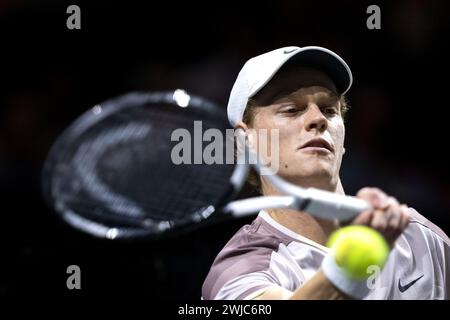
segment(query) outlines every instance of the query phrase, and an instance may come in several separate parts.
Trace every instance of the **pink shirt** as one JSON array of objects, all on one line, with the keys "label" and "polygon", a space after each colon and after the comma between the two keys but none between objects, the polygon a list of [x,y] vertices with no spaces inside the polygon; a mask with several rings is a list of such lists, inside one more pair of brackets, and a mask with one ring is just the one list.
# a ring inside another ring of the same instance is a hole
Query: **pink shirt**
[{"label": "pink shirt", "polygon": [[[202,299],[241,299],[250,298],[270,286],[276,285],[293,292],[316,273],[329,249],[292,231],[278,223],[262,210],[251,225],[245,225],[234,235],[217,256],[202,287]],[[443,231],[422,216],[415,210],[410,207],[411,221],[392,249],[387,263],[379,275],[371,284],[371,289],[365,299],[448,299],[450,294],[450,240]]]}]

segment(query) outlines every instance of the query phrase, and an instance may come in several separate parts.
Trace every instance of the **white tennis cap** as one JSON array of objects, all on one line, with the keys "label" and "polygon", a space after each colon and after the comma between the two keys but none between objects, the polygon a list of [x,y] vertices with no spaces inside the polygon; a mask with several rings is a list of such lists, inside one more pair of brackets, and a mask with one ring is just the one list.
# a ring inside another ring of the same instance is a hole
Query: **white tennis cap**
[{"label": "white tennis cap", "polygon": [[228,119],[233,127],[241,121],[249,98],[251,98],[269,82],[283,65],[289,60],[294,61],[293,56],[297,62],[307,65],[314,66],[327,73],[333,80],[339,93],[344,94],[350,89],[352,82],[352,74],[350,68],[342,58],[335,53],[325,48],[315,46],[299,47],[291,46],[277,49],[252,58],[246,62],[238,75],[231,91],[227,108]]}]

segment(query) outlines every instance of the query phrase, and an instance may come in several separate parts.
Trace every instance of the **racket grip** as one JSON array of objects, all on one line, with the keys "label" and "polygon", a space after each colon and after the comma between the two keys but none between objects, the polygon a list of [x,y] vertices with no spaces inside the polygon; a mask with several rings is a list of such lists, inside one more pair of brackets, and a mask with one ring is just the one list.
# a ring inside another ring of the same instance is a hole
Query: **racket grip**
[{"label": "racket grip", "polygon": [[354,197],[341,195],[313,188],[306,189],[306,197],[307,201],[304,204],[303,210],[317,217],[328,219],[337,219],[340,221],[345,221],[350,219],[362,212],[371,208],[371,206],[366,201]]}]

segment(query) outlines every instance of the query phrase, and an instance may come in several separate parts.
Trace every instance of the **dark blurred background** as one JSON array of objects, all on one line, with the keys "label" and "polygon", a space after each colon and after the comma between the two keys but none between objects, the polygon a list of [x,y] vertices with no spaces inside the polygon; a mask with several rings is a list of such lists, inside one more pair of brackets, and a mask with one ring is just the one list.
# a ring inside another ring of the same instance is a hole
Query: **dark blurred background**
[{"label": "dark blurred background", "polygon": [[[348,96],[351,107],[347,120],[346,152],[342,172],[344,188],[351,195],[363,186],[377,186],[412,206],[450,234],[450,188],[448,164],[449,97],[447,72],[450,64],[448,59],[449,17],[445,1],[414,0],[389,2],[300,0],[290,1],[212,1],[201,4],[197,2],[148,1],[141,3],[122,1],[113,4],[109,1],[63,1],[1,0],[0,5],[0,68],[2,83],[0,87],[0,144],[1,238],[0,295],[64,294],[69,295],[141,295],[148,299],[199,299],[202,283],[215,256],[235,231],[248,220],[232,221],[203,228],[193,233],[156,241],[118,242],[98,240],[74,230],[61,222],[43,200],[40,188],[41,168],[49,148],[59,134],[80,114],[99,102],[130,91],[184,88],[189,92],[211,99],[225,108],[230,90],[241,66],[250,57],[278,47],[290,45],[320,45],[334,50],[348,62],[354,74],[354,84]],[[66,289],[66,267],[72,264],[81,266],[82,290],[75,292]],[[375,3],[381,7],[381,30],[368,30],[366,7]],[[72,3],[81,7],[81,30],[66,29],[67,8]]]}]

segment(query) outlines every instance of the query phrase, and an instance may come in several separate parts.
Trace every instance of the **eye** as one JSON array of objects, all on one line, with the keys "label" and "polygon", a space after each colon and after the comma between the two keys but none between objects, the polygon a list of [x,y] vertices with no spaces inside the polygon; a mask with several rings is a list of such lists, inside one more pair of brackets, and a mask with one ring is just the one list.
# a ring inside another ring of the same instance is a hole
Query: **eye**
[{"label": "eye", "polygon": [[291,115],[295,115],[302,110],[301,109],[299,106],[298,106],[294,104],[290,104],[284,106],[279,109],[279,113],[289,116]]},{"label": "eye", "polygon": [[329,115],[336,115],[338,113],[337,108],[333,107],[324,107],[323,110],[324,114]]},{"label": "eye", "polygon": [[286,108],[282,111],[285,113],[294,113],[298,111],[297,108],[293,107],[290,107]]}]

